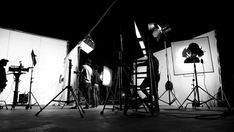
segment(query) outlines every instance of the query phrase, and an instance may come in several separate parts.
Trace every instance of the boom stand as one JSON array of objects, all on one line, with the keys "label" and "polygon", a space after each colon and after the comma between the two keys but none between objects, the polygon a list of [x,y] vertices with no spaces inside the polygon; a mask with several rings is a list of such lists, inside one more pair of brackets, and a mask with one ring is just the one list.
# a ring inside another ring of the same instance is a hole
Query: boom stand
[{"label": "boom stand", "polygon": [[76,104],[76,107],[79,111],[81,117],[84,118],[83,114],[84,112],[84,111],[79,103],[79,100],[75,94],[70,84],[71,72],[71,68],[72,66],[70,58],[69,61],[69,69],[68,82],[68,86],[65,87],[65,89],[64,87],[60,93],[59,93],[47,104],[38,112],[34,115],[37,116],[38,116],[40,112],[44,110],[52,101],[56,101],[55,99],[64,91],[67,89],[67,90],[71,92]]},{"label": "boom stand", "polygon": [[32,67],[31,72],[30,85],[30,90],[29,88],[28,96],[29,100],[28,101],[28,105],[26,107],[27,110],[28,108],[32,109],[31,99],[31,95],[33,97],[36,102],[36,103],[32,105],[39,104],[37,105],[41,108],[39,109],[42,109],[37,100],[33,94],[31,90],[33,81],[32,82],[33,78],[33,71],[34,67]]},{"label": "boom stand", "polygon": [[[197,74],[196,68],[196,64],[195,64],[196,62],[194,61],[193,63],[194,67],[195,83],[195,85],[190,93],[184,101],[180,106],[179,109],[183,107],[183,105],[186,101],[187,100],[191,102],[193,107],[198,107],[203,104],[205,103],[207,106],[209,110],[210,108],[207,103],[208,102],[214,99],[218,100],[216,98],[210,94],[205,90],[198,85]],[[210,96],[211,98],[206,101],[200,101],[199,92],[199,88]],[[194,92],[194,100],[189,99],[190,95]]]}]

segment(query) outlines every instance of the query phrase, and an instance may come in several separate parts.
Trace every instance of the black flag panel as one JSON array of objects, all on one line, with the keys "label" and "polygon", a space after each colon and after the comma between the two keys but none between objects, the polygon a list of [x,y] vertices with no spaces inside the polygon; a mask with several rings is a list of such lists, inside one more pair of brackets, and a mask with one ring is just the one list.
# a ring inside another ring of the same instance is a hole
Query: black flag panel
[{"label": "black flag panel", "polygon": [[31,54],[33,65],[34,66],[35,66],[37,62],[36,61],[36,57],[35,59],[36,55],[34,53],[33,49],[31,53]]}]

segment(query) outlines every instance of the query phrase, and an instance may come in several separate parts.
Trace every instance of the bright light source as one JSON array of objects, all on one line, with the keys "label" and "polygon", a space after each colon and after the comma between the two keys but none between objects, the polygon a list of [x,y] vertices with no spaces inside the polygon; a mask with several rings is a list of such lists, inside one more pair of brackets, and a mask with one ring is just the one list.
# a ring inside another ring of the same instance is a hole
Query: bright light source
[{"label": "bright light source", "polygon": [[100,75],[102,75],[101,79],[102,77],[102,82],[104,86],[109,86],[109,88],[112,84],[112,70],[106,66],[104,66],[103,71],[104,72]]},{"label": "bright light source", "polygon": [[153,23],[149,23],[148,25],[148,29],[149,31],[153,31],[152,34],[155,39],[156,37],[158,42],[159,38],[160,40],[161,34],[165,34],[171,31],[171,26],[170,28],[168,24],[161,26],[158,24]]},{"label": "bright light source", "polygon": [[149,23],[148,26],[148,30],[153,30],[155,27],[155,23]]},{"label": "bright light source", "polygon": [[88,54],[93,50],[94,50],[95,46],[94,41],[89,37],[88,37],[84,39],[80,42],[80,47],[82,50]]}]

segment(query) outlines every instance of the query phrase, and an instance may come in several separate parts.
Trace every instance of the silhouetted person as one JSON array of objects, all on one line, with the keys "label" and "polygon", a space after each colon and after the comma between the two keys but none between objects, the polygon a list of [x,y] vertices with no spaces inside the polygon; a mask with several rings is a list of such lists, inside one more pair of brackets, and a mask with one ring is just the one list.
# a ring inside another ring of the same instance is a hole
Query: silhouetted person
[{"label": "silhouetted person", "polygon": [[2,92],[7,85],[7,81],[6,72],[4,67],[7,65],[8,61],[9,60],[3,59],[1,59],[0,62],[0,94]]},{"label": "silhouetted person", "polygon": [[85,63],[84,64],[83,66],[82,64],[81,71],[81,85],[80,83],[81,88],[84,93],[85,98],[86,100],[86,104],[85,108],[87,108],[88,109],[91,102],[91,96],[92,84],[91,80],[92,82],[91,78],[92,80],[93,71],[91,67],[91,65],[92,61],[89,59],[87,59]]},{"label": "silhouetted person", "polygon": [[[154,106],[155,104],[154,110],[159,111],[158,102],[158,83],[160,79],[159,66],[159,62],[157,58],[153,55],[152,56],[152,79],[153,85],[152,89],[153,93],[152,93],[154,97]],[[149,93],[146,88],[149,87],[151,87],[150,76],[150,70],[148,64],[148,60],[146,61],[147,65],[147,76],[143,81],[140,86],[140,88],[145,95],[146,95],[149,100],[151,99],[151,97]]]},{"label": "silhouetted person", "polygon": [[97,107],[99,105],[100,93],[100,89],[99,87],[101,82],[100,75],[99,70],[98,72],[99,67],[98,65],[94,65],[93,69],[92,84],[92,88],[93,102],[92,107]]}]

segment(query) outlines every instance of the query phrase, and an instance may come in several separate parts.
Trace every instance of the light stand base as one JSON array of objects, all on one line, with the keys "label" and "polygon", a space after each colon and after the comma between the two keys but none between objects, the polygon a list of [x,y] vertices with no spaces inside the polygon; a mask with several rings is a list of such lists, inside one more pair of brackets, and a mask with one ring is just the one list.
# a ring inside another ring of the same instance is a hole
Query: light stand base
[{"label": "light stand base", "polygon": [[[216,100],[219,101],[219,100],[215,98],[215,97],[210,94],[205,90],[199,86],[195,86],[188,96],[187,97],[180,106],[179,109],[183,108],[183,105],[187,100],[191,102],[190,104],[192,104],[192,107],[197,108],[195,107],[200,107],[201,105],[206,104],[206,105],[208,108],[209,109],[210,109],[209,105],[206,103],[212,100]],[[193,100],[189,99],[190,95],[194,92],[197,92],[194,90],[199,89],[200,89],[210,96],[211,98],[205,101],[199,101],[195,99]],[[189,103],[187,103],[185,107],[186,110],[187,106]]]},{"label": "light stand base", "polygon": [[44,110],[52,101],[56,101],[55,100],[64,90],[68,89],[72,94],[75,100],[77,109],[79,110],[80,114],[80,115],[83,119],[85,117],[83,115],[84,111],[80,105],[78,99],[75,94],[71,87],[67,87],[69,86],[66,87],[58,94],[47,104],[38,112],[34,115],[37,116],[38,116],[40,112]]},{"label": "light stand base", "polygon": [[[171,105],[175,102],[177,101],[181,106],[181,104],[176,97],[172,90],[165,90],[161,96],[160,95],[159,100],[169,105]],[[161,99],[161,97],[167,92],[168,92],[168,96],[169,100],[168,102]],[[171,96],[173,96],[173,98],[171,101]]]},{"label": "light stand base", "polygon": [[36,104],[38,105],[41,110],[42,108],[35,97],[32,92],[29,92],[28,95],[33,97],[36,102],[37,103],[31,104],[31,97],[29,97],[29,103],[30,104],[26,105],[26,109],[30,109],[28,108],[32,109],[32,106]]}]

